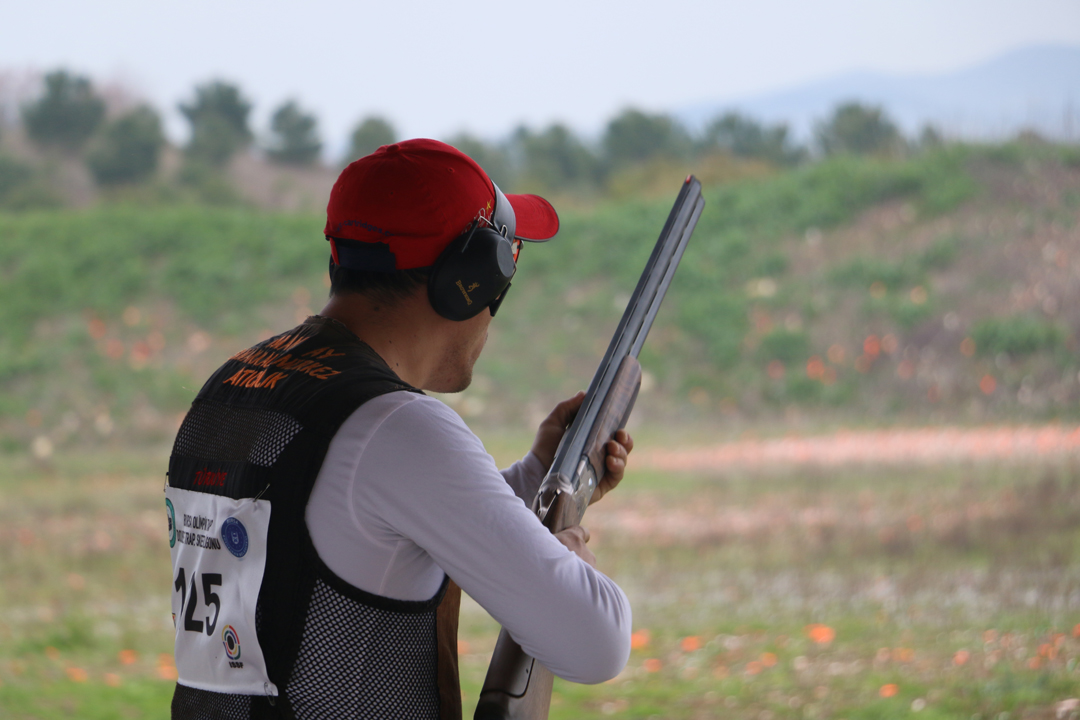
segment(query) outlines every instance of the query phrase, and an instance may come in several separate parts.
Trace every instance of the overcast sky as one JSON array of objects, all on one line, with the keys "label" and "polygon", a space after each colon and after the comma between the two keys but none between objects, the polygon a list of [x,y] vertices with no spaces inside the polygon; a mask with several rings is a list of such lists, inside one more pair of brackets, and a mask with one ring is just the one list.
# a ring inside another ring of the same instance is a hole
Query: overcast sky
[{"label": "overcast sky", "polygon": [[180,141],[186,130],[175,104],[191,97],[193,85],[215,77],[237,82],[255,105],[254,126],[264,131],[271,109],[291,97],[319,116],[323,136],[338,148],[357,119],[376,113],[389,117],[403,136],[446,136],[465,129],[489,138],[501,137],[521,122],[537,127],[558,119],[585,133],[596,133],[607,119],[626,105],[667,111],[702,102],[754,95],[853,70],[875,70],[901,74],[947,72],[975,64],[1005,51],[1032,44],[1080,44],[1080,0],[766,0],[730,2],[691,0],[618,1],[556,0],[529,4],[475,0],[409,2],[226,0],[1,0],[0,71],[9,78],[62,66],[91,75],[98,82],[121,82],[165,112],[171,136]]}]

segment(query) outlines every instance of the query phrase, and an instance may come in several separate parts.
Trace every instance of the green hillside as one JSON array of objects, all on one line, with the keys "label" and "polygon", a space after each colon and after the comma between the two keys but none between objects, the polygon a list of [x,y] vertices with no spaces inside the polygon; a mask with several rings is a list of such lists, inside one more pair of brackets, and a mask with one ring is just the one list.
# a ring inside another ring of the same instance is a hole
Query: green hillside
[{"label": "green hillside", "polygon": [[[1080,394],[1075,347],[1080,318],[1080,155],[1075,148],[1014,144],[996,147],[947,147],[902,160],[840,157],[761,177],[705,188],[707,208],[641,359],[647,373],[638,419],[639,423],[756,422],[813,417],[846,422],[1031,420],[1072,416]],[[322,307],[327,252],[319,216],[273,214],[245,208],[104,205],[88,209],[0,214],[0,430],[8,450],[93,441],[117,443],[167,439],[204,378],[226,356]],[[468,392],[448,399],[468,418],[512,428],[530,424],[551,402],[587,383],[674,198],[606,202],[562,212],[562,229],[556,242],[525,248],[519,274]]]}]

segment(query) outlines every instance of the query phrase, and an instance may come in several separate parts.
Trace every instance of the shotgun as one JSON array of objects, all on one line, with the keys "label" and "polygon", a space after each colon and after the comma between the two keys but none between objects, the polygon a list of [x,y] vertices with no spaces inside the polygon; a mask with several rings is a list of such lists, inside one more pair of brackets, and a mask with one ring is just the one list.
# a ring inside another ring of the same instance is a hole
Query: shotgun
[{"label": "shotgun", "polygon": [[[605,446],[619,428],[625,427],[640,388],[641,370],[637,358],[704,206],[700,183],[692,176],[687,177],[605,354],[591,382],[581,408],[562,439],[552,465],[531,505],[543,524],[554,533],[578,524],[605,469]],[[554,676],[548,669],[526,654],[503,628],[500,633],[474,715],[474,720],[540,720],[547,719]]]}]

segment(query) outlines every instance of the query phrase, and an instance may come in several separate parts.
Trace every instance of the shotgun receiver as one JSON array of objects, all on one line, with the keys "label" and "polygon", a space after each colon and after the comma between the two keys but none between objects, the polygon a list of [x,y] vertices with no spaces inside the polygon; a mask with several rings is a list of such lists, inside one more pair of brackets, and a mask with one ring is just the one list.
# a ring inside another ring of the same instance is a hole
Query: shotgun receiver
[{"label": "shotgun receiver", "polygon": [[[578,524],[605,470],[606,443],[626,424],[640,388],[641,370],[637,358],[703,209],[700,183],[692,176],[687,177],[573,423],[563,436],[552,465],[539,490],[532,507],[544,525],[554,533]],[[491,661],[473,720],[538,720],[547,719],[554,676],[547,668],[530,656],[502,628]]]}]

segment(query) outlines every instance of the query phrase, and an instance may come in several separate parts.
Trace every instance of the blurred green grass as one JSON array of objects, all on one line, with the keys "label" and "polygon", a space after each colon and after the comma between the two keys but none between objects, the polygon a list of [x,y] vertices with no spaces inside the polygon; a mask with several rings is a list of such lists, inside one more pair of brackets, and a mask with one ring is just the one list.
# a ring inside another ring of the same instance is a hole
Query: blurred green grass
[{"label": "blurred green grass", "polygon": [[[620,582],[632,600],[636,646],[626,670],[611,683],[584,687],[557,681],[552,718],[697,718],[701,717],[852,718],[931,717],[1054,718],[1056,703],[1075,696],[1080,680],[1080,467],[1059,463],[1042,465],[960,464],[937,467],[875,467],[679,475],[637,470],[586,516],[601,569]],[[13,719],[166,717],[172,684],[169,562],[162,497],[164,452],[57,455],[48,467],[11,455],[0,466],[0,709],[0,716]],[[463,692],[468,713],[476,699],[498,627],[474,602],[466,601],[461,624]],[[492,444],[503,460],[521,453],[528,440],[505,436]]]},{"label": "blurred green grass", "polygon": [[[0,411],[5,448],[23,448],[42,432],[55,445],[123,436],[142,442],[165,440],[207,374],[225,357],[321,308],[327,256],[320,217],[222,206],[118,203],[87,208],[0,213]],[[955,147],[904,159],[839,157],[792,170],[706,188],[707,206],[642,359],[669,409],[685,407],[682,396],[691,391],[739,404],[746,389],[760,390],[765,404],[814,399],[819,393],[772,393],[753,347],[752,313],[777,311],[803,300],[807,273],[791,268],[791,238],[846,224],[876,204],[904,201],[918,214],[933,216],[979,194],[981,185],[971,175],[973,148]],[[546,403],[587,382],[665,220],[676,186],[668,197],[610,200],[564,210],[559,241],[526,249],[505,313],[478,368],[490,391],[476,385],[493,424],[527,425],[514,411],[542,393]],[[774,297],[748,296],[746,283],[757,278],[780,289]],[[822,352],[815,339],[806,349]]]}]

